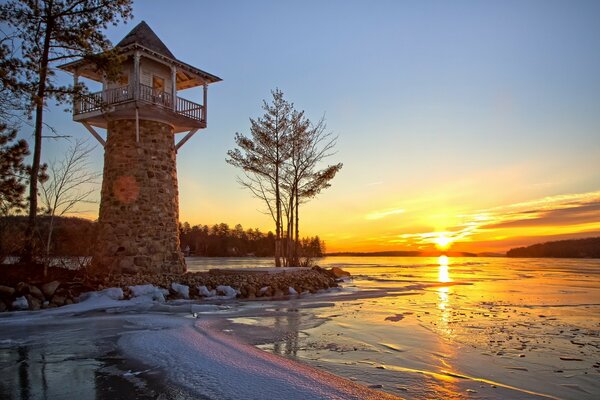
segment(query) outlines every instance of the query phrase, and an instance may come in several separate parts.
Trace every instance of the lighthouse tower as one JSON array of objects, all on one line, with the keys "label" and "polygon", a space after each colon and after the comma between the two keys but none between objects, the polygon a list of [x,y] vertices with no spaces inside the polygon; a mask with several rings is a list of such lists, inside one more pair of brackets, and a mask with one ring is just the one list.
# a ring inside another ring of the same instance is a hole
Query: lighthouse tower
[{"label": "lighthouse tower", "polygon": [[[185,271],[185,263],[180,247],[178,224],[178,189],[176,167],[176,151],[200,129],[207,128],[207,86],[221,79],[177,59],[145,22],[141,22],[115,47],[122,56],[121,75],[116,82],[108,81],[94,64],[85,60],[74,61],[60,68],[73,74],[76,85],[80,76],[102,83],[102,91],[74,99],[73,119],[81,124],[104,146],[104,164],[98,225],[98,234],[93,254],[91,272],[96,274],[149,272],[158,273],[179,273]],[[178,96],[178,91],[199,86],[203,87],[201,104]],[[97,128],[106,129],[106,138],[97,132]]]}]

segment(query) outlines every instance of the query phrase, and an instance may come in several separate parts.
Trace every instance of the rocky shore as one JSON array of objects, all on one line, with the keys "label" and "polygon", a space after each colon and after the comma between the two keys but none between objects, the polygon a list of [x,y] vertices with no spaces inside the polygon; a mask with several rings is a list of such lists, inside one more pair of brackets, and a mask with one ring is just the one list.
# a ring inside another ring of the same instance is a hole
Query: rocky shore
[{"label": "rocky shore", "polygon": [[45,278],[39,266],[30,267],[14,265],[1,265],[0,270],[0,311],[36,310],[78,303],[82,294],[112,288],[121,288],[124,300],[135,297],[152,287],[159,290],[161,300],[185,299],[200,300],[207,298],[222,299],[238,298],[251,300],[256,299],[274,299],[307,293],[311,293],[338,286],[338,280],[350,274],[336,267],[328,270],[319,267],[291,269],[279,272],[232,270],[217,270],[180,274],[155,274],[143,273],[127,275],[96,277],[88,276],[85,270],[70,270],[62,268],[50,268]]}]

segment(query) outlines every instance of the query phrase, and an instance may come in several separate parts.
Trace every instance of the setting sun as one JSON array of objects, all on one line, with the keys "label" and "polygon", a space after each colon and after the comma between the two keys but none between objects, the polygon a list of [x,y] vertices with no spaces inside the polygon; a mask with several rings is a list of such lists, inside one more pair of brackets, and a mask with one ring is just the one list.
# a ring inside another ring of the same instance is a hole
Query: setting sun
[{"label": "setting sun", "polygon": [[433,241],[440,250],[445,250],[449,248],[453,240],[447,236],[446,235],[445,233],[439,233],[437,237],[433,239]]}]

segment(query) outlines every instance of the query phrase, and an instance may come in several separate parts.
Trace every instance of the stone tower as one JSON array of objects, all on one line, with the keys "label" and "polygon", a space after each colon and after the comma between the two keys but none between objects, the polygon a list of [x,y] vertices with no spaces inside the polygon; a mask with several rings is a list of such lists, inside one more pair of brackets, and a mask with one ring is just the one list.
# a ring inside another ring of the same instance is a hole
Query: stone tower
[{"label": "stone tower", "polygon": [[[178,190],[176,168],[176,152],[198,130],[207,127],[207,86],[222,79],[176,59],[145,22],[141,22],[115,47],[122,56],[122,74],[116,82],[107,81],[94,64],[82,59],[60,67],[73,74],[76,85],[80,76],[102,83],[102,91],[74,99],[73,119],[83,124],[104,148],[104,165],[98,226],[98,235],[93,255],[91,272],[99,274],[148,272],[161,273],[179,273],[185,271],[185,262],[180,249],[178,222]],[[202,105],[177,96],[177,91],[202,86]],[[97,132],[96,128],[106,129],[106,140]],[[176,134],[185,133],[181,139],[176,140]]]}]

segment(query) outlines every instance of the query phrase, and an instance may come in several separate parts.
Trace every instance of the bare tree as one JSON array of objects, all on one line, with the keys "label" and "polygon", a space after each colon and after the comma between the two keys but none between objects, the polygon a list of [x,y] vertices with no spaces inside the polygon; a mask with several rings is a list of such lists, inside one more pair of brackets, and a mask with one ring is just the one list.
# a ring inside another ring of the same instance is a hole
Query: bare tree
[{"label": "bare tree", "polygon": [[16,81],[15,90],[25,94],[26,98],[27,110],[34,118],[34,139],[31,176],[37,179],[29,179],[29,217],[27,231],[27,242],[23,262],[31,261],[33,254],[33,246],[36,223],[38,192],[38,176],[40,172],[43,122],[44,109],[49,98],[53,98],[60,103],[66,102],[73,94],[82,92],[83,85],[71,86],[60,85],[54,78],[55,68],[60,63],[65,63],[76,58],[92,59],[110,78],[116,75],[120,60],[117,54],[110,49],[111,45],[103,31],[110,24],[114,25],[121,20],[128,20],[132,13],[132,0],[10,0],[0,5],[0,23],[6,24],[18,42],[20,63],[10,65],[15,69]]},{"label": "bare tree", "polygon": [[321,118],[315,125],[301,112],[294,111],[291,120],[291,146],[290,157],[285,164],[285,184],[287,190],[288,208],[288,255],[290,262],[295,265],[299,264],[297,251],[300,247],[299,230],[299,206],[313,198],[326,188],[331,187],[330,182],[341,169],[343,165],[342,163],[331,165],[319,170],[318,166],[323,160],[334,154],[334,149],[338,138],[326,130],[325,118]]},{"label": "bare tree", "polygon": [[49,259],[51,253],[52,239],[55,218],[73,213],[76,206],[83,203],[93,203],[89,197],[95,192],[100,174],[90,171],[89,157],[94,148],[89,146],[86,141],[77,140],[66,152],[64,158],[50,163],[48,173],[49,179],[41,183],[41,202],[49,219],[47,236],[45,242],[45,251],[44,274],[46,276]]},{"label": "bare tree", "polygon": [[255,119],[251,119],[250,138],[236,132],[235,140],[238,148],[228,151],[228,163],[242,169],[246,177],[240,180],[243,186],[247,188],[258,198],[264,201],[276,225],[275,258],[276,267],[281,267],[282,245],[282,207],[281,184],[284,163],[289,157],[290,116],[293,106],[285,100],[281,91],[277,89],[272,92],[273,99],[271,104],[263,101],[264,116]]},{"label": "bare tree", "polygon": [[299,205],[314,197],[324,189],[330,186],[330,182],[342,167],[341,163],[318,169],[323,160],[332,155],[338,138],[327,132],[324,118],[314,125],[302,112],[296,111],[292,104],[283,99],[283,92],[274,90],[272,104],[263,103],[264,117],[251,121],[251,134],[249,138],[238,133],[235,138],[238,148],[229,151],[227,162],[243,170],[244,176],[237,181],[266,205],[267,212],[276,224],[276,241],[275,258],[276,266],[281,266],[280,258],[284,249],[282,243],[284,232],[284,216],[287,224],[285,232],[285,247],[286,253],[282,263],[287,266],[298,265],[299,231]]}]

